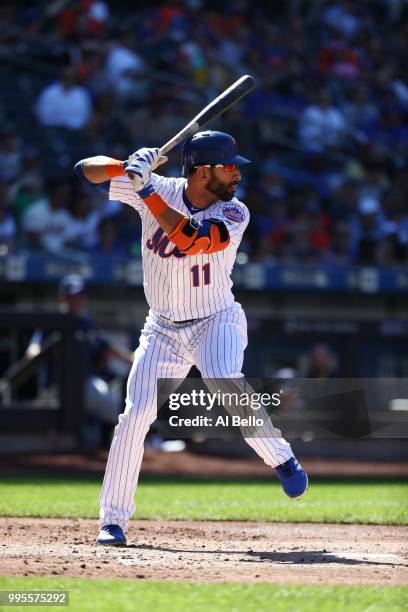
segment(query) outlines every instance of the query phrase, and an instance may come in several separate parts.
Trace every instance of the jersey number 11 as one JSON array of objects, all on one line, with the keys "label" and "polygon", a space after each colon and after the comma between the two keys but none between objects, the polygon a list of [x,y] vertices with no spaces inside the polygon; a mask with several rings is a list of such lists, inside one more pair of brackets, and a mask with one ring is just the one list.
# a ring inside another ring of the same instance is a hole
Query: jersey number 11
[{"label": "jersey number 11", "polygon": [[[196,287],[200,286],[200,265],[195,265],[191,267],[192,281],[192,287]],[[210,270],[210,263],[207,263],[202,266],[203,285],[209,285],[211,281]]]}]

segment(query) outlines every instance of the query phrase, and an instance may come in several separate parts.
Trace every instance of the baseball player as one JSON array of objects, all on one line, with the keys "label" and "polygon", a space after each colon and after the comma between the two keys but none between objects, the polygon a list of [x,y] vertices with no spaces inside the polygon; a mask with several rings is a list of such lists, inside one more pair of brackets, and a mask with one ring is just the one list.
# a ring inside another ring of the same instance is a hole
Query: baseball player
[{"label": "baseball player", "polygon": [[[134,509],[134,497],[144,449],[144,439],[157,414],[157,378],[184,379],[192,366],[196,365],[204,379],[243,378],[241,371],[247,340],[246,319],[241,305],[235,301],[231,289],[231,273],[240,241],[249,221],[249,210],[234,195],[241,177],[239,168],[250,161],[239,155],[234,137],[220,131],[204,131],[196,134],[184,143],[182,154],[182,178],[169,178],[156,175],[153,171],[166,160],[157,148],[141,148],[124,162],[103,156],[98,156],[82,160],[75,165],[76,170],[85,180],[108,190],[110,199],[118,200],[135,208],[142,220],[142,253],[145,295],[150,309],[144,326],[127,385],[126,407],[115,429],[100,497],[100,530],[97,540],[98,544],[126,546],[125,531]],[[285,492],[290,498],[298,498],[306,492],[308,483],[307,475],[297,461],[288,442],[275,429],[276,436],[244,438],[265,463],[275,469]]]}]

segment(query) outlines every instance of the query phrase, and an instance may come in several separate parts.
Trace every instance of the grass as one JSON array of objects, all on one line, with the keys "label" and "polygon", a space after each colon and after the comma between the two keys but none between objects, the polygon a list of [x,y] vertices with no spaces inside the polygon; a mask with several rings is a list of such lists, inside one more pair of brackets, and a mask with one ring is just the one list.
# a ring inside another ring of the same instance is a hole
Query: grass
[{"label": "grass", "polygon": [[[368,587],[318,586],[290,585],[286,586],[263,584],[229,583],[214,584],[206,583],[106,580],[43,578],[0,578],[0,590],[68,590],[70,594],[70,608],[59,608],[84,612],[91,610],[100,612],[146,610],[173,612],[196,612],[200,611],[223,612],[245,611],[304,612],[363,612],[395,612],[408,608],[408,587]],[[13,607],[13,610],[27,611],[27,607]],[[35,610],[49,610],[49,607],[39,606]]]},{"label": "grass", "polygon": [[[310,489],[305,497],[296,502],[286,499],[277,481],[235,480],[196,480],[154,479],[143,479],[138,488],[136,499],[136,518],[153,518],[207,520],[238,520],[300,522],[328,522],[403,525],[408,524],[408,483],[401,480],[390,481],[372,480],[316,480],[311,482]],[[0,484],[0,516],[73,517],[95,518],[98,514],[98,498],[101,482],[99,478],[75,478],[15,476],[2,478]]]}]

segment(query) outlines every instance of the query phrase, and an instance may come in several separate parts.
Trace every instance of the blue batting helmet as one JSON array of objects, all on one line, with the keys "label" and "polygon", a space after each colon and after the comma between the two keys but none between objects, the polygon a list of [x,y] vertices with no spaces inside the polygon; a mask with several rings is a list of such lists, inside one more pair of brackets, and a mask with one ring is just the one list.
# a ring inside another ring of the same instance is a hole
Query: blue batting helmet
[{"label": "blue batting helmet", "polygon": [[62,278],[59,284],[59,289],[60,293],[70,296],[76,295],[85,292],[85,280],[81,275],[74,273],[66,275]]},{"label": "blue batting helmet", "polygon": [[196,133],[191,138],[184,142],[182,149],[182,175],[186,177],[191,169],[196,166],[210,164],[210,165],[223,164],[233,164],[240,165],[250,163],[250,160],[239,155],[236,142],[234,138],[228,134],[220,131],[213,131],[209,130]]}]

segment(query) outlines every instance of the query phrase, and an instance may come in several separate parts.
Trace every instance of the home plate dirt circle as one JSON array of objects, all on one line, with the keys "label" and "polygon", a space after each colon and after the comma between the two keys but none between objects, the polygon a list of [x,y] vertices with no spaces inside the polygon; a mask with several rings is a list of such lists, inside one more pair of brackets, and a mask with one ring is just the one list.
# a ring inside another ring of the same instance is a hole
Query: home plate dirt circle
[{"label": "home plate dirt circle", "polygon": [[97,525],[95,520],[67,519],[0,518],[0,532],[3,536],[0,548],[0,574],[8,576],[55,576],[204,581],[217,582],[231,581],[276,583],[406,585],[408,581],[408,527],[397,526],[317,524],[144,520],[132,520],[128,533],[128,548],[104,547],[96,545]]}]

